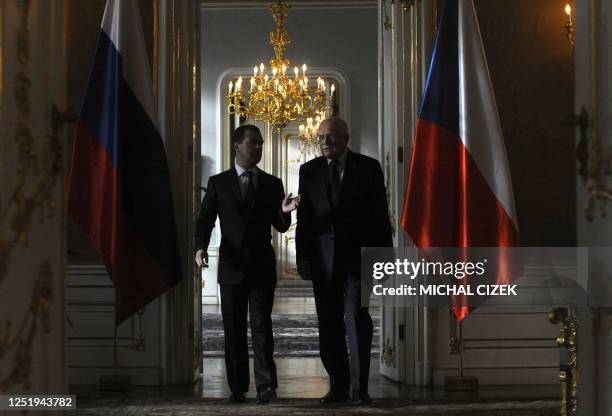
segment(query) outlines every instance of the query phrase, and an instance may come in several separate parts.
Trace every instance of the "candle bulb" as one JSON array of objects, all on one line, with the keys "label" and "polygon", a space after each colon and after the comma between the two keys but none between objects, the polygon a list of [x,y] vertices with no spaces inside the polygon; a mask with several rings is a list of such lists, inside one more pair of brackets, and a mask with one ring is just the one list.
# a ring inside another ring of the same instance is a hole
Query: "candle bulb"
[{"label": "candle bulb", "polygon": [[230,81],[229,86],[228,94],[231,94],[232,93],[233,83],[234,82]]},{"label": "candle bulb", "polygon": [[298,66],[294,67],[294,73],[296,78],[298,77],[299,73],[299,69],[296,67]]},{"label": "candle bulb", "polygon": [[264,83],[267,83],[269,78],[267,74],[264,76]]},{"label": "candle bulb", "polygon": [[335,90],[335,84],[332,83],[330,88],[331,90],[331,95],[333,95]]},{"label": "candle bulb", "polygon": [[242,81],[242,77],[239,77],[239,78],[236,84],[236,92],[238,92],[241,88]]},{"label": "candle bulb", "polygon": [[253,90],[255,83],[255,78],[253,77],[251,77],[250,82],[250,90]]},{"label": "candle bulb", "polygon": [[260,74],[263,74],[264,70],[264,68],[265,68],[263,63],[260,63],[260,68],[259,66],[260,72]]},{"label": "candle bulb", "polygon": [[253,71],[254,69],[254,76],[258,75],[257,74],[258,69],[257,66],[254,66]]},{"label": "candle bulb", "polygon": [[277,72],[277,68],[275,66],[272,71],[273,78],[275,75],[276,77]]},{"label": "candle bulb", "polygon": [[565,12],[567,16],[567,22],[570,23],[571,23],[571,7],[569,3],[565,5]]},{"label": "candle bulb", "polygon": [[306,64],[303,64],[302,67],[302,71],[303,75],[305,75],[307,67]]}]

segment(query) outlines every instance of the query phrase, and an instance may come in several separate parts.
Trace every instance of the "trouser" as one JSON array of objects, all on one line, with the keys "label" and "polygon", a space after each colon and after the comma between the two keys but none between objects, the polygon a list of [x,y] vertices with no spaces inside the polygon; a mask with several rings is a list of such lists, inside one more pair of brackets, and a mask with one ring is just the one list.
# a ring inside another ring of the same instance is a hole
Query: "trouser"
[{"label": "trouser", "polygon": [[249,316],[252,344],[254,356],[254,370],[256,386],[258,387],[268,384],[277,389],[277,381],[276,368],[273,358],[273,350],[274,346],[271,316],[274,299],[275,284],[271,284],[260,287],[250,285],[247,281],[237,284],[220,284],[221,306],[225,336],[225,359],[228,385],[233,393],[247,392],[249,387],[249,373],[247,331],[247,310]]},{"label": "trouser", "polygon": [[[345,392],[351,389],[367,393],[373,330],[373,324],[368,308],[361,306],[361,288],[360,277],[343,268],[339,268],[334,273],[331,280],[314,279],[313,284],[315,301],[319,324],[319,338],[321,359],[330,379],[330,390],[336,392]],[[347,352],[347,340],[350,354],[350,361]]]}]

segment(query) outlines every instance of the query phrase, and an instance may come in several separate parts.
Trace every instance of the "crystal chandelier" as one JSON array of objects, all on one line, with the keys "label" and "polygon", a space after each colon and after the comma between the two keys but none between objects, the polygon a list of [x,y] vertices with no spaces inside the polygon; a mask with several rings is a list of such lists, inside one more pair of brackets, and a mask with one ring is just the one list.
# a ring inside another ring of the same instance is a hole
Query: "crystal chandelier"
[{"label": "crystal chandelier", "polygon": [[289,8],[287,3],[280,2],[269,4],[277,28],[269,33],[270,41],[276,57],[270,60],[271,72],[267,73],[263,63],[253,68],[253,75],[250,79],[250,84],[246,93],[243,84],[243,80],[240,76],[235,84],[230,82],[227,96],[228,114],[266,122],[280,131],[291,121],[303,122],[309,118],[324,117],[326,112],[328,100],[326,82],[319,77],[315,88],[311,88],[306,74],[307,66],[303,64],[300,71],[298,67],[294,67],[293,74],[288,74],[289,61],[284,55],[287,46],[291,43],[288,32],[284,26]]},{"label": "crystal chandelier", "polygon": [[310,117],[306,118],[305,123],[299,126],[299,130],[298,137],[300,141],[300,153],[315,155],[319,145],[317,137],[318,133],[318,129],[322,121],[333,113],[335,85],[332,83],[330,88],[331,92],[329,97],[328,104],[325,109],[314,117]]}]

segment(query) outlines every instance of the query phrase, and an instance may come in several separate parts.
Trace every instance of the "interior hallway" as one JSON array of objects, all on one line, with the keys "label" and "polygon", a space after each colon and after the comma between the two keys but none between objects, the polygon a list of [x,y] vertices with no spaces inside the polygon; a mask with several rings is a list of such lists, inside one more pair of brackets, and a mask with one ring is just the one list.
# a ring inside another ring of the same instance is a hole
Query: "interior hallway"
[{"label": "interior hallway", "polygon": [[[280,398],[320,398],[328,392],[328,377],[319,357],[316,343],[317,327],[274,327],[275,345],[275,360],[277,367],[279,386],[277,393]],[[392,381],[380,374],[379,342],[377,338],[380,334],[379,305],[374,302],[369,309],[375,325],[369,389],[372,398],[404,398],[416,400],[477,400],[520,400],[543,399],[558,400],[560,395],[558,385],[511,386],[482,386],[478,392],[470,393],[449,393],[439,387],[416,387]],[[280,280],[277,288],[273,312],[274,323],[292,321],[293,326],[299,326],[299,322],[305,322],[310,315],[306,325],[316,325],[316,310],[310,282]],[[221,353],[209,354],[206,350],[206,340],[204,340],[204,371],[200,397],[209,398],[221,398],[228,397],[230,393],[226,380],[224,360]],[[203,320],[217,314],[220,320],[220,305],[203,305]],[[251,384],[247,397],[253,399],[256,395],[254,386],[253,359],[249,360]],[[288,350],[287,344],[296,344],[299,346]],[[203,327],[207,329],[207,322],[203,322]],[[305,346],[306,342],[315,344]]]},{"label": "interior hallway", "polygon": [[[154,414],[158,416],[217,415],[336,415],[340,414],[435,415],[547,416],[560,415],[559,389],[557,385],[507,386],[481,386],[477,392],[449,393],[442,387],[419,387],[394,382],[380,375],[378,349],[373,354],[371,363],[370,390],[373,406],[365,408],[349,406],[321,408],[317,400],[328,392],[328,378],[316,351],[316,327],[310,327],[316,320],[315,304],[307,284],[280,282],[273,311],[273,318],[281,327],[275,327],[275,343],[282,346],[275,353],[279,381],[278,400],[266,406],[255,405],[255,389],[252,383],[245,405],[229,406],[224,403],[229,394],[222,351],[217,351],[222,336],[217,323],[210,325],[215,316],[219,319],[219,305],[203,305],[203,315],[208,321],[207,335],[219,339],[209,340],[203,344],[216,351],[204,351],[204,373],[201,382],[194,386],[174,387],[133,387],[126,391],[116,392],[103,392],[96,386],[74,386],[71,390],[77,397],[77,414],[90,416],[129,415],[137,416]],[[373,306],[372,315],[377,326],[378,306]],[[250,364],[251,382],[253,378],[253,361],[251,357]],[[207,322],[202,322],[206,331]]]}]

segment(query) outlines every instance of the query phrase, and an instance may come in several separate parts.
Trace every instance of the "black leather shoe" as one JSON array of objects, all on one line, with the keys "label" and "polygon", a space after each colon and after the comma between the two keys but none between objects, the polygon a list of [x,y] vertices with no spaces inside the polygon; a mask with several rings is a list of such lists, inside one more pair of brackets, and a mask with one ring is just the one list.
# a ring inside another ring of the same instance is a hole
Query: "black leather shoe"
[{"label": "black leather shoe", "polygon": [[320,401],[321,405],[331,405],[340,404],[349,400],[349,396],[347,392],[339,392],[331,391],[325,395]]},{"label": "black leather shoe", "polygon": [[358,405],[369,405],[373,402],[372,401],[368,393],[366,392],[362,392],[357,390],[353,390],[352,393],[352,400],[353,404]]},{"label": "black leather shoe", "polygon": [[246,402],[246,398],[244,393],[232,393],[230,397],[228,398],[227,403],[230,404],[238,404]]},{"label": "black leather shoe", "polygon": [[268,404],[272,400],[276,399],[277,397],[276,393],[276,389],[271,386],[267,384],[258,387],[257,398],[257,404]]}]

